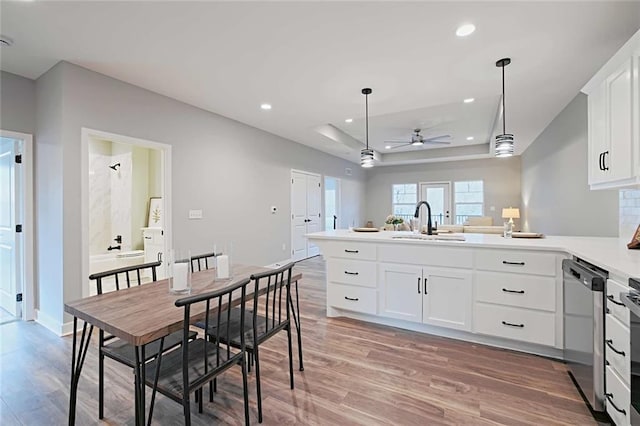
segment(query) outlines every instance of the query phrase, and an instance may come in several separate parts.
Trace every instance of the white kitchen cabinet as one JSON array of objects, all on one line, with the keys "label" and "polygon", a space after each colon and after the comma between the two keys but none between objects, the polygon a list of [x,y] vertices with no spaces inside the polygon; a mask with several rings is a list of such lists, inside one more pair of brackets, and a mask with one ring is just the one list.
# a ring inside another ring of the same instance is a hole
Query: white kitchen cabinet
[{"label": "white kitchen cabinet", "polygon": [[423,307],[422,311],[423,323],[444,327],[470,331],[472,322],[472,275],[470,271],[451,270],[440,268],[425,268],[423,274],[423,295],[422,299]]},{"label": "white kitchen cabinet", "polygon": [[589,184],[592,189],[604,189],[640,186],[640,98],[639,94],[640,50],[640,30],[611,58],[583,89],[588,96],[588,153]]},{"label": "white kitchen cabinet", "polygon": [[379,298],[379,315],[387,317],[450,328],[465,330],[471,330],[472,294],[472,272],[433,267],[382,263],[379,268],[380,285]]}]

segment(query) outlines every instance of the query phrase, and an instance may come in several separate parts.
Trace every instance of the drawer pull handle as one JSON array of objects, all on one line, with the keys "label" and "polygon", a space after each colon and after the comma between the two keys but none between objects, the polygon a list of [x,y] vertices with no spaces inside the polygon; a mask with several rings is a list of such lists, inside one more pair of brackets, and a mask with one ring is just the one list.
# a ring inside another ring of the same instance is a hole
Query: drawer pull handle
[{"label": "drawer pull handle", "polygon": [[613,407],[615,410],[621,413],[626,416],[626,410],[618,408],[614,402],[613,399],[613,394],[611,393],[605,393],[606,397],[609,402]]},{"label": "drawer pull handle", "polygon": [[345,274],[352,275],[359,275],[359,273],[358,272],[354,272],[344,271]]},{"label": "drawer pull handle", "polygon": [[352,298],[346,296],[344,297],[346,300],[353,301],[359,301],[359,298]]},{"label": "drawer pull handle", "polygon": [[624,304],[615,300],[613,295],[607,295],[607,299],[616,305],[621,306],[625,306]]},{"label": "drawer pull handle", "polygon": [[524,328],[524,324],[516,324],[503,321],[502,320],[502,324],[506,326],[521,328]]},{"label": "drawer pull handle", "polygon": [[525,264],[525,262],[518,262],[502,261],[503,264],[507,265],[511,265],[524,266]]},{"label": "drawer pull handle", "polygon": [[501,290],[504,292],[510,293],[523,294],[526,292],[523,290],[511,290],[504,288]]},{"label": "drawer pull handle", "polygon": [[356,253],[356,254],[360,252],[357,250],[353,250],[345,249],[344,251],[347,253]]},{"label": "drawer pull handle", "polygon": [[626,356],[624,351],[620,351],[615,348],[612,344],[612,339],[608,339],[605,341],[608,347],[616,353],[623,356],[623,357]]},{"label": "drawer pull handle", "polygon": [[143,238],[148,239],[152,239],[152,237],[148,237],[146,236]]}]

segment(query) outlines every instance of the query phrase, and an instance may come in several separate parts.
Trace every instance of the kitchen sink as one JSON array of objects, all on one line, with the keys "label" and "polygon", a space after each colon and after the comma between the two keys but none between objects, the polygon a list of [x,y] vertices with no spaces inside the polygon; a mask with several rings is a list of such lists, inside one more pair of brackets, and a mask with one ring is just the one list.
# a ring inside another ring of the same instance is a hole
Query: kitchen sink
[{"label": "kitchen sink", "polygon": [[457,234],[445,235],[434,235],[420,234],[408,233],[406,234],[397,234],[390,237],[393,239],[403,239],[420,240],[443,241],[465,241],[464,235]]}]

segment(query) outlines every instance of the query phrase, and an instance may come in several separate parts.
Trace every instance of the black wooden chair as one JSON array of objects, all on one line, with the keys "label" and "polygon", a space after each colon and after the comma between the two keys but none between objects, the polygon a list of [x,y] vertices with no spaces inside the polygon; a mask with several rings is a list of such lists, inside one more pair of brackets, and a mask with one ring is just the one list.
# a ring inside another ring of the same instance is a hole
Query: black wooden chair
[{"label": "black wooden chair", "polygon": [[[145,366],[146,382],[153,390],[149,415],[149,425],[152,418],[156,391],[183,405],[185,425],[191,425],[190,410],[190,395],[193,391],[198,395],[199,411],[202,412],[202,386],[214,380],[219,375],[235,365],[240,365],[242,370],[245,424],[249,426],[249,414],[245,349],[245,337],[241,334],[237,350],[229,344],[219,344],[223,341],[230,342],[232,331],[230,317],[231,312],[239,312],[240,327],[244,327],[247,286],[251,280],[245,279],[219,290],[176,300],[175,305],[184,308],[184,326],[181,332],[183,340],[182,349],[162,354]],[[212,340],[200,338],[190,341],[190,319],[193,312],[202,312],[206,329],[216,330]],[[233,301],[239,301],[239,307],[229,309]],[[166,338],[162,338],[160,342],[161,348]]]},{"label": "black wooden chair", "polygon": [[[119,362],[133,369],[136,364],[135,347],[130,344],[100,330],[99,337],[99,418],[104,419],[104,358],[107,357]],[[113,278],[114,290],[117,291],[124,287],[129,288],[133,285],[139,285],[144,283],[147,273],[151,273],[151,281],[157,281],[157,275],[156,268],[160,266],[162,262],[158,261],[149,263],[130,266],[97,273],[90,275],[89,280],[95,280],[98,294],[103,294],[105,281]],[[167,351],[173,349],[182,344],[182,332],[178,331],[167,336],[164,340],[164,346],[163,350]],[[160,339],[146,345],[144,363],[155,358],[160,350]],[[192,332],[191,339],[195,339],[198,333]]]},{"label": "black wooden chair", "polygon": [[[239,309],[235,308],[226,316],[232,324],[223,326],[231,329],[231,341],[215,327],[203,327],[212,342],[230,343],[233,347],[240,347],[243,343],[247,352],[255,361],[257,398],[258,404],[258,417],[260,424],[262,420],[262,407],[260,373],[259,346],[280,331],[286,330],[288,341],[290,379],[291,390],[294,388],[290,309],[291,302],[290,295],[291,280],[294,263],[290,263],[282,267],[251,276],[253,296],[248,308],[243,314]],[[195,325],[202,326],[201,322]]]},{"label": "black wooden chair", "polygon": [[211,253],[201,254],[202,255],[191,256],[191,273],[198,271],[205,270],[214,267],[214,263],[216,254],[212,252]]}]

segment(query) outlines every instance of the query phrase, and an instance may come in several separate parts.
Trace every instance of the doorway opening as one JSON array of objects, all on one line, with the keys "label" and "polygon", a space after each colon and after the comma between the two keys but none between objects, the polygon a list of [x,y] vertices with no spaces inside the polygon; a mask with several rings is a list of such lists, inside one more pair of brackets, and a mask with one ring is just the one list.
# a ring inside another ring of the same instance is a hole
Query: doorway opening
[{"label": "doorway opening", "polygon": [[[97,291],[88,280],[90,274],[118,268],[160,260],[167,247],[171,247],[171,199],[170,170],[171,146],[151,141],[82,128],[83,174],[86,178],[82,182],[83,206],[83,269],[83,297],[94,295]],[[165,278],[164,263],[158,270],[158,278]]]},{"label": "doorway opening", "polygon": [[22,133],[0,130],[0,299],[0,324],[20,320],[34,320],[35,290],[33,271],[33,199],[32,162],[32,136]]},{"label": "doorway opening", "polygon": [[[431,220],[433,225],[451,224],[451,182],[420,182],[420,200],[426,200],[429,204],[431,208]],[[421,216],[421,226],[427,224],[426,214]]]},{"label": "doorway opening", "polygon": [[325,184],[324,189],[325,214],[324,215],[324,231],[331,230],[340,228],[340,202],[341,180],[330,176],[325,176],[324,181]]}]

